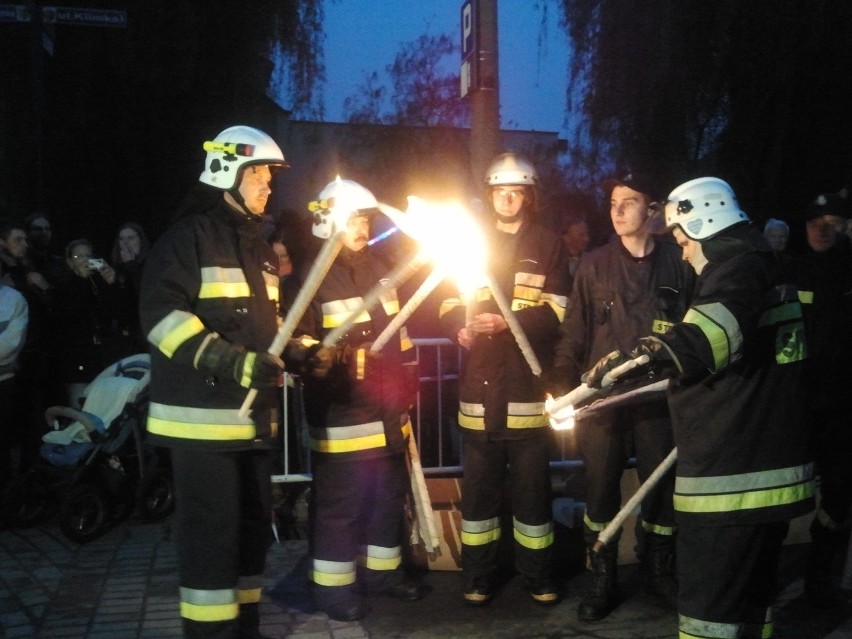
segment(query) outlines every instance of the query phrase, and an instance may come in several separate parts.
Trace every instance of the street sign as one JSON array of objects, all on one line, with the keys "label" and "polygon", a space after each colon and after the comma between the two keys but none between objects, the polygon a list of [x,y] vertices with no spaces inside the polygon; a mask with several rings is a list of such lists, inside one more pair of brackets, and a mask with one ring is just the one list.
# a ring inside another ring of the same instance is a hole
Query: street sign
[{"label": "street sign", "polygon": [[477,88],[478,47],[477,42],[476,0],[466,0],[461,6],[461,56],[460,79],[460,97],[464,97],[473,89]]},{"label": "street sign", "polygon": [[82,8],[45,6],[42,10],[42,18],[45,24],[64,24],[82,26],[92,26],[125,28],[127,24],[127,15],[125,11]]},{"label": "street sign", "polygon": [[31,13],[29,7],[22,5],[4,5],[0,5],[0,22],[31,22]]}]

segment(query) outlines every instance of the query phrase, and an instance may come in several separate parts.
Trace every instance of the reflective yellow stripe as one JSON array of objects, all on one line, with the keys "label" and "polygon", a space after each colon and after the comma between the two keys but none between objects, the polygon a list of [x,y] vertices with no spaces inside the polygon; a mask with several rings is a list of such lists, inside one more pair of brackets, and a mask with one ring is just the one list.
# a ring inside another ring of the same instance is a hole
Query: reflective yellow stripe
[{"label": "reflective yellow stripe", "polygon": [[679,621],[678,625],[679,635],[679,639],[736,639],[740,636],[741,624],[714,622],[691,618],[684,615],[679,615]]},{"label": "reflective yellow stripe", "polygon": [[801,304],[813,304],[814,295],[814,291],[809,291],[800,290],[798,293],[798,298]]},{"label": "reflective yellow stripe", "polygon": [[541,295],[541,289],[521,286],[515,286],[513,293],[514,299],[526,302],[527,303],[534,303],[538,301]]},{"label": "reflective yellow stripe", "polygon": [[[336,300],[323,303],[321,307],[323,316],[323,328],[333,328],[342,325],[352,314],[356,310],[364,303],[361,297],[355,297],[343,300]],[[369,322],[371,318],[368,311],[365,310],[359,314],[355,321],[356,324]]]},{"label": "reflective yellow stripe", "polygon": [[738,358],[742,344],[742,335],[738,323],[734,317],[722,304],[714,303],[689,308],[682,322],[694,325],[702,331],[707,339],[714,357],[714,372],[719,370]]},{"label": "reflective yellow stripe", "polygon": [[[513,429],[536,428],[548,425],[547,418],[544,414],[544,402],[509,402],[507,406],[507,428]],[[460,409],[458,415],[458,422],[461,427],[476,430],[485,430],[484,417],[485,409],[482,404],[460,402]]]},{"label": "reflective yellow stripe", "polygon": [[559,322],[561,323],[564,319],[566,312],[568,300],[567,296],[561,296],[548,293],[543,293],[541,297],[541,302],[545,303],[551,307],[556,315]]},{"label": "reflective yellow stripe", "polygon": [[653,320],[651,329],[653,333],[664,334],[668,332],[674,324],[671,322],[659,319]]},{"label": "reflective yellow stripe", "polygon": [[387,444],[383,423],[378,421],[363,424],[348,426],[332,427],[324,429],[310,428],[310,448],[318,452],[331,453],[344,453],[383,447]]},{"label": "reflective yellow stripe", "polygon": [[255,423],[248,417],[239,417],[239,409],[207,409],[168,405],[150,402],[147,429],[150,433],[173,438],[224,441],[254,439],[256,432]]},{"label": "reflective yellow stripe", "polygon": [[277,275],[265,272],[262,273],[264,279],[265,287],[269,299],[276,302],[279,300],[280,286],[280,281]]},{"label": "reflective yellow stripe", "polygon": [[243,365],[241,375],[239,382],[242,387],[249,388],[251,381],[251,375],[256,361],[257,353],[253,352],[247,352],[243,360]]},{"label": "reflective yellow stripe", "polygon": [[394,300],[382,301],[382,305],[385,312],[389,317],[398,313],[399,313],[400,307],[398,299],[392,299]]},{"label": "reflective yellow stripe", "polygon": [[367,545],[363,557],[362,562],[365,567],[372,570],[394,570],[401,565],[401,547],[398,546],[390,548],[371,545]]},{"label": "reflective yellow stripe", "polygon": [[180,587],[180,613],[183,618],[200,622],[212,622],[232,620],[238,618],[239,608],[236,597],[236,592],[232,589],[210,590],[199,590]]},{"label": "reflective yellow stripe", "polygon": [[534,550],[538,550],[546,548],[552,545],[554,541],[553,527],[552,522],[539,525],[527,525],[513,518],[513,527],[514,539],[522,546]]},{"label": "reflective yellow stripe", "polygon": [[250,297],[251,293],[243,271],[239,268],[211,267],[201,268],[201,286],[198,295],[200,299]]},{"label": "reflective yellow stripe", "polygon": [[546,276],[542,274],[538,274],[519,272],[515,274],[514,282],[516,286],[533,287],[541,290],[544,286],[546,280]]},{"label": "reflective yellow stripe", "polygon": [[171,358],[179,347],[186,341],[204,331],[205,327],[199,318],[193,314],[185,311],[174,310],[156,324],[147,337],[148,341],[162,352],[166,357]]},{"label": "reflective yellow stripe", "polygon": [[439,308],[439,317],[443,317],[447,313],[454,309],[460,306],[465,306],[459,298],[449,298],[442,301]]},{"label": "reflective yellow stripe", "polygon": [[262,593],[262,588],[255,588],[253,589],[241,589],[237,591],[237,595],[238,603],[243,604],[259,603]]},{"label": "reflective yellow stripe", "polygon": [[738,510],[772,507],[792,504],[809,499],[814,495],[813,470],[811,463],[807,465],[731,476],[694,478],[676,477],[674,500],[675,509],[682,512],[705,513],[728,512]]},{"label": "reflective yellow stripe", "polygon": [[489,518],[491,519],[476,521],[462,520],[461,540],[463,544],[474,546],[484,545],[498,541],[501,537],[501,530],[498,518]]},{"label": "reflective yellow stripe", "polygon": [[263,582],[262,575],[254,575],[252,576],[241,576],[238,580],[236,593],[239,604],[253,603],[257,603],[261,600]]},{"label": "reflective yellow stripe", "polygon": [[400,329],[399,337],[400,335],[400,348],[402,352],[408,351],[414,347],[413,341],[410,339],[407,327],[403,326]]},{"label": "reflective yellow stripe", "polygon": [[584,524],[591,530],[597,532],[603,531],[605,527],[610,523],[608,522],[595,522],[590,519],[587,512],[583,516]]},{"label": "reflective yellow stripe", "polygon": [[356,352],[356,380],[362,380],[365,378],[366,366],[366,357],[367,357],[365,348],[359,348]]},{"label": "reflective yellow stripe", "polygon": [[747,638],[751,638],[770,639],[774,634],[773,608],[769,607],[766,611],[765,617],[763,623],[748,623],[744,624],[744,631],[742,637]]},{"label": "reflective yellow stripe", "polygon": [[666,536],[673,536],[675,532],[675,527],[671,526],[664,526],[645,521],[642,521],[642,527],[645,531],[656,534]]},{"label": "reflective yellow stripe", "polygon": [[349,585],[355,583],[356,577],[356,568],[354,562],[340,562],[325,560],[313,559],[313,568],[310,572],[310,579],[315,583],[319,585],[332,587]]}]

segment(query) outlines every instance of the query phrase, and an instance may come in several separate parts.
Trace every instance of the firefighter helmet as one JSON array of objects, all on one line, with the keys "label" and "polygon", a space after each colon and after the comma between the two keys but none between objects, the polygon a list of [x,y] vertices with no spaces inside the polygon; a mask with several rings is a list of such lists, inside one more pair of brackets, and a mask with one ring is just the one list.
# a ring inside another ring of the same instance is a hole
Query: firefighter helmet
[{"label": "firefighter helmet", "polygon": [[748,216],[740,208],[735,195],[728,183],[716,177],[704,177],[689,181],[677,187],[669,194],[665,206],[665,220],[667,228],[679,227],[684,234],[691,239],[698,241],[706,240],[735,225],[749,221]]},{"label": "firefighter helmet", "polygon": [[231,190],[238,186],[241,173],[245,167],[253,165],[265,165],[285,168],[289,166],[280,148],[269,135],[253,127],[239,125],[225,129],[212,140],[204,142],[204,149],[207,153],[204,169],[199,178],[199,182],[224,190]]},{"label": "firefighter helmet", "polygon": [[339,225],[351,215],[368,215],[378,207],[378,202],[372,192],[353,180],[342,179],[338,176],[335,180],[326,185],[318,195],[318,199],[309,204],[309,209],[313,214],[313,221],[312,234],[323,239],[330,237],[335,224]]},{"label": "firefighter helmet", "polygon": [[493,160],[486,173],[485,181],[488,186],[511,185],[521,185],[536,186],[539,180],[537,172],[532,163],[521,155],[513,153],[503,153]]}]

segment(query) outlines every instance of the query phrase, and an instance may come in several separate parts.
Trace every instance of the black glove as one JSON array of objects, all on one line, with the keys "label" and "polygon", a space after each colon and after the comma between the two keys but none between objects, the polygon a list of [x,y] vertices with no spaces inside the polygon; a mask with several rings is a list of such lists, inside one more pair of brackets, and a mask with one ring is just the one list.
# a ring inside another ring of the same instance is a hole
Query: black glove
[{"label": "black glove", "polygon": [[419,372],[419,368],[417,364],[413,362],[403,365],[403,382],[408,409],[416,405],[417,397],[420,385]]},{"label": "black glove", "polygon": [[242,386],[248,388],[268,388],[282,385],[284,365],[280,358],[268,353],[260,353],[253,351],[246,351],[242,346],[230,343],[214,333],[204,346],[196,361],[196,368],[201,371],[233,379]]},{"label": "black glove", "polygon": [[619,350],[616,350],[601,358],[594,366],[581,376],[581,381],[591,388],[601,388],[602,383],[604,376],[615,368],[623,364],[629,360],[630,356]]},{"label": "black glove", "polygon": [[326,379],[332,367],[337,362],[337,352],[335,348],[322,346],[322,343],[304,335],[301,339],[291,339],[284,351],[284,357],[289,366],[299,372],[303,376],[311,376],[317,379]]}]

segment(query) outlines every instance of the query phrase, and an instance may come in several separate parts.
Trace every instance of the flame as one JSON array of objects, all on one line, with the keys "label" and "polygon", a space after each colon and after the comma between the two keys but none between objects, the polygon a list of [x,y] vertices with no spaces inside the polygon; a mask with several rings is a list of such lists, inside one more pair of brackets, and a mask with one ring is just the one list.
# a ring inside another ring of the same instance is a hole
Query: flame
[{"label": "flame", "polygon": [[556,400],[548,393],[545,402],[545,412],[548,416],[551,427],[555,430],[569,430],[574,428],[575,424],[575,416],[576,412],[573,406],[569,405],[562,408],[554,413],[552,410]]}]

